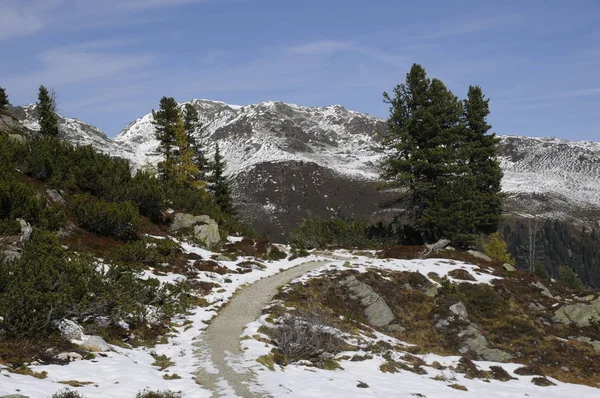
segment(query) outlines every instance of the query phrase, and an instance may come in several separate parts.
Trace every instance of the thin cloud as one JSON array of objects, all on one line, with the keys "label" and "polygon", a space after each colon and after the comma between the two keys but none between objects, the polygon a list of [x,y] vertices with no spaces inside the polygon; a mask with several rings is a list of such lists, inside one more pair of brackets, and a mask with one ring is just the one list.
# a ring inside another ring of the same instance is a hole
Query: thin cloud
[{"label": "thin cloud", "polygon": [[[0,40],[5,40],[35,34],[51,28],[66,29],[64,28],[75,29],[97,26],[105,24],[110,25],[114,23],[114,18],[126,16],[136,13],[137,18],[145,19],[137,14],[144,11],[194,4],[206,3],[214,0],[105,0],[101,1],[93,0],[2,0],[0,7]],[[127,23],[136,23],[128,19]]]},{"label": "thin cloud", "polygon": [[289,47],[287,50],[288,53],[306,56],[331,56],[337,53],[354,53],[362,55],[380,62],[403,68],[407,67],[407,62],[405,58],[376,48],[363,46],[343,41],[322,40]]},{"label": "thin cloud", "polygon": [[587,89],[582,89],[565,91],[547,95],[543,96],[521,98],[515,99],[497,101],[495,102],[499,104],[508,103],[514,103],[529,102],[549,100],[553,100],[571,98],[586,97],[591,96],[600,95],[600,88],[591,88]]}]

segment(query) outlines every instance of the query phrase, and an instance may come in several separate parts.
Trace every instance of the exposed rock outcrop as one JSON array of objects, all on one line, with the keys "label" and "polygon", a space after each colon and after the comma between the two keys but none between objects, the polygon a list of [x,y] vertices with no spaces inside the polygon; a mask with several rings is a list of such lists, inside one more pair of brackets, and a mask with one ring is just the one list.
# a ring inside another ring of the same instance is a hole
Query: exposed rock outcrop
[{"label": "exposed rock outcrop", "polygon": [[395,319],[395,318],[390,308],[382,297],[375,293],[369,285],[360,281],[353,276],[349,276],[342,281],[342,284],[349,289],[351,298],[359,300],[365,308],[364,313],[368,323],[373,326],[386,326],[391,324]]},{"label": "exposed rock outcrop", "polygon": [[600,297],[595,300],[591,301],[590,304],[578,303],[564,306],[558,309],[552,319],[556,322],[566,324],[572,323],[582,327],[588,326],[593,322],[600,322]]},{"label": "exposed rock outcrop", "polygon": [[171,226],[171,231],[175,232],[182,231],[186,233],[191,232],[196,239],[205,243],[209,248],[220,242],[220,235],[217,222],[208,216],[206,215],[194,216],[190,214],[182,213],[175,214],[175,216]]},{"label": "exposed rock outcrop", "polygon": [[459,325],[457,335],[462,345],[458,350],[461,354],[465,354],[469,352],[473,353],[483,360],[502,362],[512,359],[512,355],[499,349],[491,348],[488,341],[478,326],[469,320],[467,307],[460,301],[448,307],[451,315],[445,318],[438,319],[435,326],[439,331],[450,331],[454,333],[453,325]]}]

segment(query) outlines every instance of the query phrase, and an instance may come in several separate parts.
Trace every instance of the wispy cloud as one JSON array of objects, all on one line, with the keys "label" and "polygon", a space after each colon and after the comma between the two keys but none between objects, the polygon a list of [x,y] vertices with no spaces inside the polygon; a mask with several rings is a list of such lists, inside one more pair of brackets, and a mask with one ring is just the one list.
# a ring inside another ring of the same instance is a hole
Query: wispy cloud
[{"label": "wispy cloud", "polygon": [[[5,40],[37,33],[52,28],[63,29],[67,28],[74,29],[115,23],[111,18],[98,19],[100,17],[122,17],[137,13],[136,18],[145,18],[138,14],[143,11],[193,4],[205,3],[213,0],[104,0],[100,1],[94,0],[1,0],[0,5],[0,40]],[[136,22],[128,19],[128,24]]]},{"label": "wispy cloud", "polygon": [[19,91],[30,91],[40,84],[56,87],[114,78],[134,72],[141,73],[157,58],[150,54],[133,54],[114,52],[97,51],[109,43],[93,42],[88,44],[83,43],[70,47],[59,47],[42,52],[38,55],[39,67],[30,72],[13,77],[7,76],[5,80],[7,85]]},{"label": "wispy cloud", "polygon": [[469,19],[454,21],[444,26],[440,26],[436,32],[422,35],[421,38],[426,39],[441,39],[445,38],[465,35],[484,31],[499,27],[503,27],[514,24],[520,20],[520,17],[514,14],[506,14],[502,15],[499,15],[487,17],[476,17]]},{"label": "wispy cloud", "polygon": [[288,47],[287,51],[292,54],[307,56],[331,56],[337,53],[353,53],[362,55],[377,61],[399,67],[405,67],[408,65],[405,57],[398,56],[389,52],[371,47],[364,46],[344,41],[321,40]]},{"label": "wispy cloud", "polygon": [[588,88],[586,89],[581,89],[564,91],[546,95],[542,96],[529,97],[512,99],[506,100],[494,101],[498,104],[519,103],[540,101],[551,100],[556,100],[570,98],[586,97],[591,96],[600,95],[600,88]]}]

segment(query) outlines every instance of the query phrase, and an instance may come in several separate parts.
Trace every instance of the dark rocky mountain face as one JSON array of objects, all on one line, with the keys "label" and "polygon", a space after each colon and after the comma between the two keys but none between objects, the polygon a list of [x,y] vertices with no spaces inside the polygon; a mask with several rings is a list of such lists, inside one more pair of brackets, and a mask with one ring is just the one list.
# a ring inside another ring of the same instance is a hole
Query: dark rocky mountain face
[{"label": "dark rocky mountain face", "polygon": [[[240,217],[275,240],[282,240],[293,226],[304,218],[337,216],[381,219],[392,214],[376,207],[382,196],[375,189],[378,175],[377,163],[383,155],[377,135],[387,127],[383,120],[336,106],[312,108],[278,102],[268,102],[245,106],[235,106],[213,101],[193,100],[192,104],[198,109],[203,126],[197,137],[204,143],[210,158],[217,142],[227,163],[227,171],[232,183],[234,197]],[[507,212],[524,213],[597,225],[600,213],[600,143],[586,142],[577,143],[559,139],[504,136],[502,140],[500,160],[504,171],[503,188],[507,194],[506,207]],[[90,144],[102,151],[130,159],[134,165],[141,166],[158,161],[153,153],[157,145],[152,124],[152,115],[148,114],[128,126],[112,141],[99,130],[75,119],[61,118],[61,129],[65,139],[79,145]],[[28,128],[37,129],[34,111],[30,106],[23,108],[20,118]]]}]

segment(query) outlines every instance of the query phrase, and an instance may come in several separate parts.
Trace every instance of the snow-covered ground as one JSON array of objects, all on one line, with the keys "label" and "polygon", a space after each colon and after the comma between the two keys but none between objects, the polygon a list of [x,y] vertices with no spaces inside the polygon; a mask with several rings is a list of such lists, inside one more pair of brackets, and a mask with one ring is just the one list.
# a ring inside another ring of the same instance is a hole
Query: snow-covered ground
[{"label": "snow-covered ground", "polygon": [[[468,272],[476,279],[475,283],[488,283],[497,277],[474,265],[458,261],[439,259],[409,260],[377,259],[367,253],[360,255],[345,251],[337,251],[332,253],[316,254],[303,258],[266,262],[265,270],[255,270],[249,273],[220,275],[202,271],[198,279],[219,284],[206,298],[211,305],[194,309],[187,315],[174,320],[179,325],[166,344],[160,344],[153,348],[126,349],[114,346],[113,351],[97,356],[95,360],[76,361],[64,366],[56,365],[30,365],[34,372],[48,372],[47,378],[41,379],[10,373],[0,367],[0,395],[18,393],[31,397],[48,397],[66,386],[59,381],[75,381],[92,383],[75,389],[87,397],[134,397],[137,392],[144,389],[180,391],[185,397],[209,397],[213,393],[194,382],[194,373],[200,368],[211,370],[210,356],[194,354],[195,344],[211,318],[217,315],[217,310],[230,299],[236,290],[259,279],[271,276],[281,271],[309,261],[325,261],[322,267],[299,278],[296,282],[320,275],[327,270],[337,269],[342,270],[353,269],[364,273],[369,267],[385,270],[419,272],[426,276],[433,271],[441,277],[458,268]],[[566,384],[552,379],[556,386],[540,387],[531,383],[532,376],[518,376],[513,373],[519,364],[476,362],[484,370],[493,365],[500,365],[517,379],[506,382],[469,379],[450,370],[437,370],[430,366],[435,360],[444,366],[456,365],[459,357],[443,357],[431,354],[417,356],[427,363],[423,367],[428,373],[421,375],[406,371],[385,374],[378,368],[384,361],[378,356],[358,362],[339,360],[343,369],[331,371],[304,365],[289,365],[283,369],[277,366],[271,371],[256,362],[257,358],[270,352],[272,346],[252,338],[240,340],[245,354],[240,358],[231,358],[232,366],[253,370],[259,385],[250,388],[277,397],[445,397],[540,397],[551,398],[600,396],[600,390],[580,385]],[[409,346],[391,337],[376,332],[370,336],[361,336],[364,342],[372,343],[383,340],[394,346]],[[152,354],[169,356],[175,364],[163,371],[152,365],[154,361]],[[182,249],[207,259],[215,254],[190,243],[182,243]],[[243,336],[255,336],[264,321],[258,319],[247,326]],[[250,258],[240,258],[235,261],[219,261],[220,265],[234,270],[237,264]],[[164,282],[184,277],[183,275],[171,274],[161,277]],[[450,388],[451,383],[464,386],[469,391],[462,391]],[[162,376],[177,374],[181,379],[167,380]],[[224,396],[231,396],[223,379]],[[394,352],[394,360],[402,361],[400,352]],[[365,383],[369,387],[358,388],[358,383]],[[355,355],[361,352],[351,352],[338,355]]]}]

